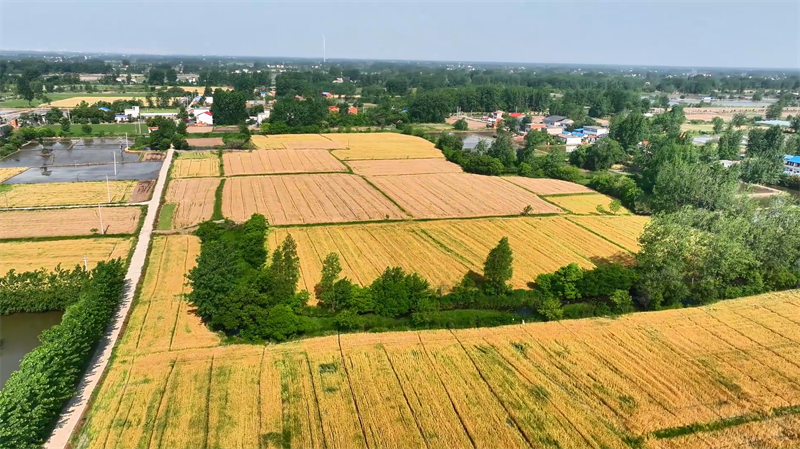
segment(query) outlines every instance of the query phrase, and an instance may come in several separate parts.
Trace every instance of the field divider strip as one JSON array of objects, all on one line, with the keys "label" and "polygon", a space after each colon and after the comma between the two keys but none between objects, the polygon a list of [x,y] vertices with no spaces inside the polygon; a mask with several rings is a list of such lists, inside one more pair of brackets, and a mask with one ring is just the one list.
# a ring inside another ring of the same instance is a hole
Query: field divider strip
[{"label": "field divider strip", "polygon": [[346,362],[343,352],[341,344],[341,333],[337,332],[337,342],[342,363],[343,368],[346,374],[348,381],[348,387],[349,387],[358,418],[360,426],[364,440],[365,448],[370,449],[370,446],[365,431],[362,417],[358,403],[358,401],[353,391],[351,378]]},{"label": "field divider strip", "polygon": [[259,425],[257,434],[259,435],[258,438],[259,449],[264,449],[264,440],[260,435],[263,423],[262,404],[263,401],[261,383],[263,372],[263,368],[267,347],[268,346],[264,345],[260,362],[259,366],[257,388],[258,386],[258,419]]},{"label": "field divider strip", "polygon": [[307,353],[305,350],[304,353],[309,374],[317,412],[317,416],[319,420],[320,426],[320,432],[322,435],[323,448],[328,448],[327,439],[325,433],[321,411],[321,407],[319,401],[311,363]]},{"label": "field divider strip", "polygon": [[430,445],[426,436],[419,423],[419,421],[409,400],[399,376],[389,355],[384,345],[380,343],[380,348],[382,349],[392,371],[398,383],[398,385],[403,395],[404,399],[411,414],[414,420],[416,426],[420,435],[425,443],[426,447],[430,449]]},{"label": "field divider strip", "polygon": [[[205,433],[205,440],[204,449],[209,447],[211,407],[210,406],[211,392],[213,384],[213,372],[215,359],[216,355],[212,355],[210,364],[209,371],[208,387],[206,395],[206,410]],[[160,444],[159,447],[163,447]]]},{"label": "field divider strip", "polygon": [[[618,247],[628,253],[635,255],[636,253],[628,249],[606,237],[598,232],[595,231],[574,220],[570,220],[570,216],[565,216],[565,218],[577,226],[585,230]],[[591,214],[587,216],[597,216],[592,214]]]}]

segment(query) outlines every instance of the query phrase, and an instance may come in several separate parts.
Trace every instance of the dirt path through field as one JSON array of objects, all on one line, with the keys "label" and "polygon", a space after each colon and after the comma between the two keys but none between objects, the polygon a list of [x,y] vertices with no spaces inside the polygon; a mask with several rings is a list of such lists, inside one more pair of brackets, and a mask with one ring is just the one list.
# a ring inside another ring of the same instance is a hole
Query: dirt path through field
[{"label": "dirt path through field", "polygon": [[145,219],[139,234],[126,277],[126,291],[116,315],[104,338],[100,343],[79,385],[77,394],[69,401],[48,441],[44,445],[44,449],[62,449],[67,447],[71,436],[87,410],[89,399],[97,386],[107,366],[114,347],[121,333],[130,310],[136,287],[141,277],[158,211],[159,204],[169,171],[174,152],[172,148],[168,152],[159,173],[158,179],[151,199],[146,203],[148,207]]}]

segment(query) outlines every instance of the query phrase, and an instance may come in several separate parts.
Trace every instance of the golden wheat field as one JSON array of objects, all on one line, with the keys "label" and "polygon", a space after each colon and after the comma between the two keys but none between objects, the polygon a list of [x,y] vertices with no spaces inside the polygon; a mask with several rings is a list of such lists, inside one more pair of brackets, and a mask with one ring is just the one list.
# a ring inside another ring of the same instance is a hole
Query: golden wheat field
[{"label": "golden wheat field", "polygon": [[407,159],[445,158],[440,150],[436,149],[433,143],[419,137],[393,133],[343,133],[341,134],[327,134],[323,136],[338,143],[341,149],[332,151],[333,155],[341,160]]},{"label": "golden wheat field", "polygon": [[365,176],[378,176],[395,175],[418,174],[447,173],[461,173],[463,172],[460,166],[442,159],[403,159],[401,160],[375,160],[349,161],[348,165],[353,169],[354,173]]},{"label": "golden wheat field", "polygon": [[561,213],[560,209],[541,199],[536,195],[499,178],[463,173],[444,173],[442,174],[428,174],[373,177],[369,180],[415,218],[450,218],[509,215],[520,215],[527,206],[531,206],[530,214]]},{"label": "golden wheat field", "polygon": [[228,152],[223,154],[224,170],[226,175],[261,174],[296,173],[327,172],[344,172],[348,169],[326,150],[257,150],[250,152]]},{"label": "golden wheat field", "polygon": [[630,212],[625,208],[620,206],[616,212],[612,212],[611,205],[613,198],[600,194],[595,193],[593,194],[581,194],[575,195],[553,196],[547,197],[548,201],[556,204],[567,211],[576,214],[592,214],[596,215],[605,214],[629,214]]},{"label": "golden wheat field", "polygon": [[[112,181],[108,183],[101,181],[91,181],[89,182],[30,184],[20,184],[4,185],[0,190],[0,207],[25,207],[78,205],[120,203],[128,201],[138,181]],[[109,190],[111,199],[109,202]]]},{"label": "golden wheat field", "polygon": [[115,96],[78,96],[60,100],[53,101],[48,105],[51,107],[60,107],[73,108],[78,106],[83,101],[84,101],[91,105],[100,101],[110,102],[111,103],[118,100],[128,101],[136,99],[137,100],[145,101],[146,94],[138,93],[132,93],[131,95],[123,96],[125,95]]},{"label": "golden wheat field", "polygon": [[303,174],[295,175],[240,177],[228,178],[223,190],[222,211],[224,216],[238,222],[246,221],[253,213],[260,213],[266,216],[270,223],[275,225],[359,221],[372,221],[405,218],[405,214],[379,192],[358,176],[347,174]]},{"label": "golden wheat field", "polygon": [[83,259],[85,255],[88,259],[89,270],[93,268],[98,262],[118,258],[127,259],[133,242],[133,237],[102,237],[70,240],[22,241],[0,242],[0,276],[13,268],[18,272],[35,270],[42,268],[51,270],[60,264],[64,269],[71,269],[76,265],[84,265]]},{"label": "golden wheat field", "polygon": [[169,182],[164,204],[176,204],[172,220],[172,229],[178,229],[193,226],[210,219],[213,213],[216,189],[221,181],[220,178],[197,178],[193,179],[174,179]]},{"label": "golden wheat field", "polygon": [[11,167],[9,168],[0,168],[0,183],[7,180],[27,170],[30,167]]},{"label": "golden wheat field", "polygon": [[593,193],[594,191],[582,185],[566,181],[554,179],[520,177],[514,176],[501,178],[526,189],[534,193],[541,195],[565,194],[574,193]]},{"label": "golden wheat field", "polygon": [[[520,217],[506,218],[365,224],[313,227],[292,227],[273,229],[268,237],[268,247],[275,248],[290,233],[297,243],[301,272],[300,286],[312,293],[321,276],[322,261],[330,251],[339,254],[343,270],[342,274],[363,285],[369,285],[387,266],[400,266],[407,270],[419,273],[428,279],[432,286],[448,291],[470,270],[481,273],[487,254],[503,236],[508,236],[515,258],[513,283],[516,288],[523,288],[539,274],[553,271],[572,262],[588,268],[601,260],[627,260],[632,256],[626,249],[613,243],[616,235],[605,235],[588,224],[584,225],[603,237],[581,227],[562,217]],[[645,224],[637,217],[620,216],[608,218],[615,222],[605,226],[640,231]]]},{"label": "golden wheat field", "polygon": [[100,209],[94,207],[88,208],[53,209],[43,210],[24,210],[0,212],[0,239],[17,238],[69,236],[100,234],[105,228],[105,234],[131,234],[136,231],[142,211],[141,207],[105,207]]},{"label": "golden wheat field", "polygon": [[604,237],[633,252],[638,252],[639,248],[638,238],[644,229],[645,225],[649,222],[649,218],[645,216],[638,216],[634,215],[626,216],[622,219],[616,216],[581,216],[569,215],[567,219]]},{"label": "golden wheat field", "polygon": [[344,146],[338,142],[318,134],[282,134],[280,135],[255,135],[251,137],[251,141],[255,145],[257,149],[264,150],[293,149],[320,149],[324,150],[340,148],[344,148]]},{"label": "golden wheat field", "polygon": [[[138,317],[125,332],[125,342],[110,365],[83,426],[73,442],[74,448],[193,447],[464,448],[685,448],[794,448],[797,442],[800,361],[797,356],[800,343],[800,291],[795,290],[726,301],[705,307],[626,315],[615,319],[602,318],[475,329],[340,335],[265,346],[248,345],[218,346],[220,340],[198,324],[190,334],[194,347],[175,347],[171,329],[179,330],[182,317],[193,317],[190,311],[162,306],[163,324],[149,317],[156,302],[173,302],[181,287],[162,293],[154,285],[180,275],[191,265],[188,240],[195,237],[172,236],[155,240],[152,270],[148,270],[143,295],[150,299],[134,306]],[[723,423],[719,429],[671,437],[670,429]],[[751,422],[722,421],[743,416],[757,417]],[[787,416],[768,418],[792,405]]]},{"label": "golden wheat field", "polygon": [[219,165],[220,160],[216,152],[208,151],[201,152],[181,153],[176,160],[172,160],[171,175],[174,178],[186,178],[195,177],[220,176]]}]

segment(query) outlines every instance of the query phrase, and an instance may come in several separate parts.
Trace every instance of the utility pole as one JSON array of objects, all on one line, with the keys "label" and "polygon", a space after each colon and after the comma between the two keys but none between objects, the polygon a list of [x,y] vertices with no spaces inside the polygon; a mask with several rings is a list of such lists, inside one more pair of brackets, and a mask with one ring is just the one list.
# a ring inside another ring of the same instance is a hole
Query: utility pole
[{"label": "utility pole", "polygon": [[85,271],[88,271],[88,259],[86,255],[84,255],[82,261],[83,259]]},{"label": "utility pole", "polygon": [[98,211],[100,223],[100,226],[101,234],[105,234],[105,231],[102,218],[101,208],[101,204],[98,204]]},{"label": "utility pole", "polygon": [[115,152],[112,152],[114,161],[114,175],[116,179],[117,173],[116,154]]},{"label": "utility pole", "polygon": [[106,174],[107,188],[108,201],[109,205],[111,203],[110,186],[108,177]]}]

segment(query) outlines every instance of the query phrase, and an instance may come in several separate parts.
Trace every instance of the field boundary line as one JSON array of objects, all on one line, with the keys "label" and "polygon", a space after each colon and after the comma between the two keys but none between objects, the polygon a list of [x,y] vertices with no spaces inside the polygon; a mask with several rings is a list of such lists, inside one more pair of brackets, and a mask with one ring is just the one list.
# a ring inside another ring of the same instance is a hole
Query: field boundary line
[{"label": "field boundary line", "polygon": [[312,389],[314,396],[314,401],[316,406],[317,414],[320,424],[320,433],[322,434],[322,438],[323,448],[328,448],[327,439],[325,433],[325,429],[323,423],[321,411],[316,385],[314,378],[312,367],[307,351],[303,351],[306,360],[306,364],[308,368]]},{"label": "field boundary line", "polygon": [[[210,402],[211,392],[213,384],[213,373],[215,357],[212,354],[209,371],[208,388],[206,394],[206,410],[205,433],[205,443],[204,448],[209,448],[210,424],[210,417],[211,413]],[[160,443],[158,447],[162,447]],[[260,415],[260,409],[259,412]]]},{"label": "field boundary line", "polygon": [[458,410],[446,385],[441,378],[434,361],[421,338],[420,334],[417,330],[416,334],[423,350],[433,371],[436,375],[437,379],[447,395],[451,406],[454,412],[459,419],[460,422],[474,449],[478,448],[473,437],[462,416]]},{"label": "field boundary line", "polygon": [[[168,348],[171,351],[174,339],[174,335],[176,331],[180,314],[182,303],[187,300],[185,299],[186,295],[184,292],[186,285],[185,278],[185,274],[182,279],[183,283],[180,295],[176,295],[178,299],[178,303],[176,312],[175,316],[175,320],[173,325]],[[184,258],[183,269],[183,273],[188,273],[187,268],[187,264],[189,256],[189,249],[187,244],[185,257]],[[167,236],[166,240],[170,240]],[[170,299],[173,300],[174,298]]]},{"label": "field boundary line", "polygon": [[263,423],[262,408],[262,396],[261,381],[263,373],[263,368],[267,346],[265,344],[262,351],[262,355],[260,360],[257,385],[258,389],[258,417],[259,427],[257,432],[259,449],[263,449],[264,445],[263,439],[261,435],[261,431]]},{"label": "field boundary line", "polygon": [[100,205],[103,207],[121,207],[148,206],[151,201],[144,201],[146,202],[129,203],[125,202],[109,203],[87,204],[57,205],[59,206],[37,206],[15,207],[4,207],[0,208],[0,212],[26,211],[45,210],[64,209],[87,208],[94,208]]},{"label": "field boundary line", "polygon": [[[494,215],[463,217],[416,218],[412,216],[406,218],[390,219],[350,221],[342,222],[309,223],[289,224],[270,224],[270,228],[314,227],[346,226],[351,225],[363,225],[401,223],[416,223],[467,220],[495,219],[532,218],[566,217],[568,214],[558,213],[544,213],[542,214],[533,214],[524,216],[520,214],[506,215]],[[588,216],[599,216],[597,215],[585,215]]]},{"label": "field boundary line", "polygon": [[414,216],[406,210],[403,207],[387,194],[384,192],[368,179],[362,175],[353,175],[358,176],[362,178],[366,183],[385,197],[401,211],[405,214],[410,218],[414,218]]},{"label": "field boundary line", "polygon": [[[179,363],[177,359],[172,361],[169,372],[166,378],[159,402],[159,406],[156,408],[156,412],[153,418],[153,428],[152,428],[149,441],[150,441],[149,447],[162,447],[161,445],[165,432],[167,426],[166,417],[165,418],[163,424],[164,431],[159,432],[162,434],[158,437],[158,445],[154,445],[152,444],[158,430],[159,424],[158,419],[164,406],[165,397],[167,396],[170,385],[170,381],[174,372],[175,365]],[[168,416],[168,412],[170,408],[169,402],[166,406],[165,414]]]},{"label": "field boundary line", "polygon": [[[630,250],[615,242],[601,234],[587,227],[582,224],[570,219],[570,216],[565,216],[565,218],[577,226],[583,229],[620,248],[626,252],[630,254],[636,255],[637,253]],[[587,215],[580,215],[583,216],[598,216],[593,214]],[[608,216],[614,216],[613,214]],[[618,216],[624,216],[623,214]]]},{"label": "field boundary line", "polygon": [[104,234],[78,235],[56,236],[30,237],[22,237],[0,238],[0,243],[29,242],[44,242],[48,241],[71,240],[103,239],[111,238],[128,239],[136,236],[139,234],[135,233],[123,234]]},{"label": "field boundary line", "polygon": [[343,368],[346,374],[348,382],[348,387],[349,387],[358,418],[365,446],[368,449],[370,449],[369,441],[368,441],[364,427],[363,421],[358,402],[353,391],[351,378],[348,368],[347,370],[346,362],[341,344],[341,333],[337,331],[337,342],[342,363]]},{"label": "field boundary line", "polygon": [[[788,340],[792,344],[798,344],[790,338],[783,335],[768,327],[767,327],[760,323],[754,320],[748,316],[740,313],[735,310],[737,309],[730,308],[729,311],[743,318],[757,326],[767,331],[772,334],[779,336],[783,339]],[[797,366],[797,364],[793,362],[789,362],[794,365]],[[774,314],[771,310],[769,311]],[[800,368],[800,366],[797,367]]]},{"label": "field boundary line", "polygon": [[527,434],[523,432],[519,424],[514,416],[510,412],[507,405],[501,400],[492,386],[486,379],[482,371],[478,367],[471,354],[466,349],[463,343],[450,328],[449,331],[461,348],[482,380],[497,402],[499,403],[506,413],[508,418],[513,423],[516,430],[526,442],[530,448],[534,448],[539,447],[531,442]]},{"label": "field boundary line", "polygon": [[765,413],[754,412],[749,414],[739,415],[705,423],[694,423],[689,425],[658,429],[649,433],[655,438],[660,439],[669,439],[687,435],[696,435],[701,438],[701,433],[711,432],[755,422],[759,422],[771,419],[800,414],[800,405],[792,405],[783,407],[776,407]]},{"label": "field boundary line", "polygon": [[427,438],[420,425],[417,417],[412,406],[411,405],[402,383],[392,362],[391,358],[383,344],[379,344],[379,345],[383,351],[386,358],[392,371],[395,376],[396,380],[401,391],[410,413],[412,416],[419,433],[424,442],[426,447],[430,449],[430,445]]}]

